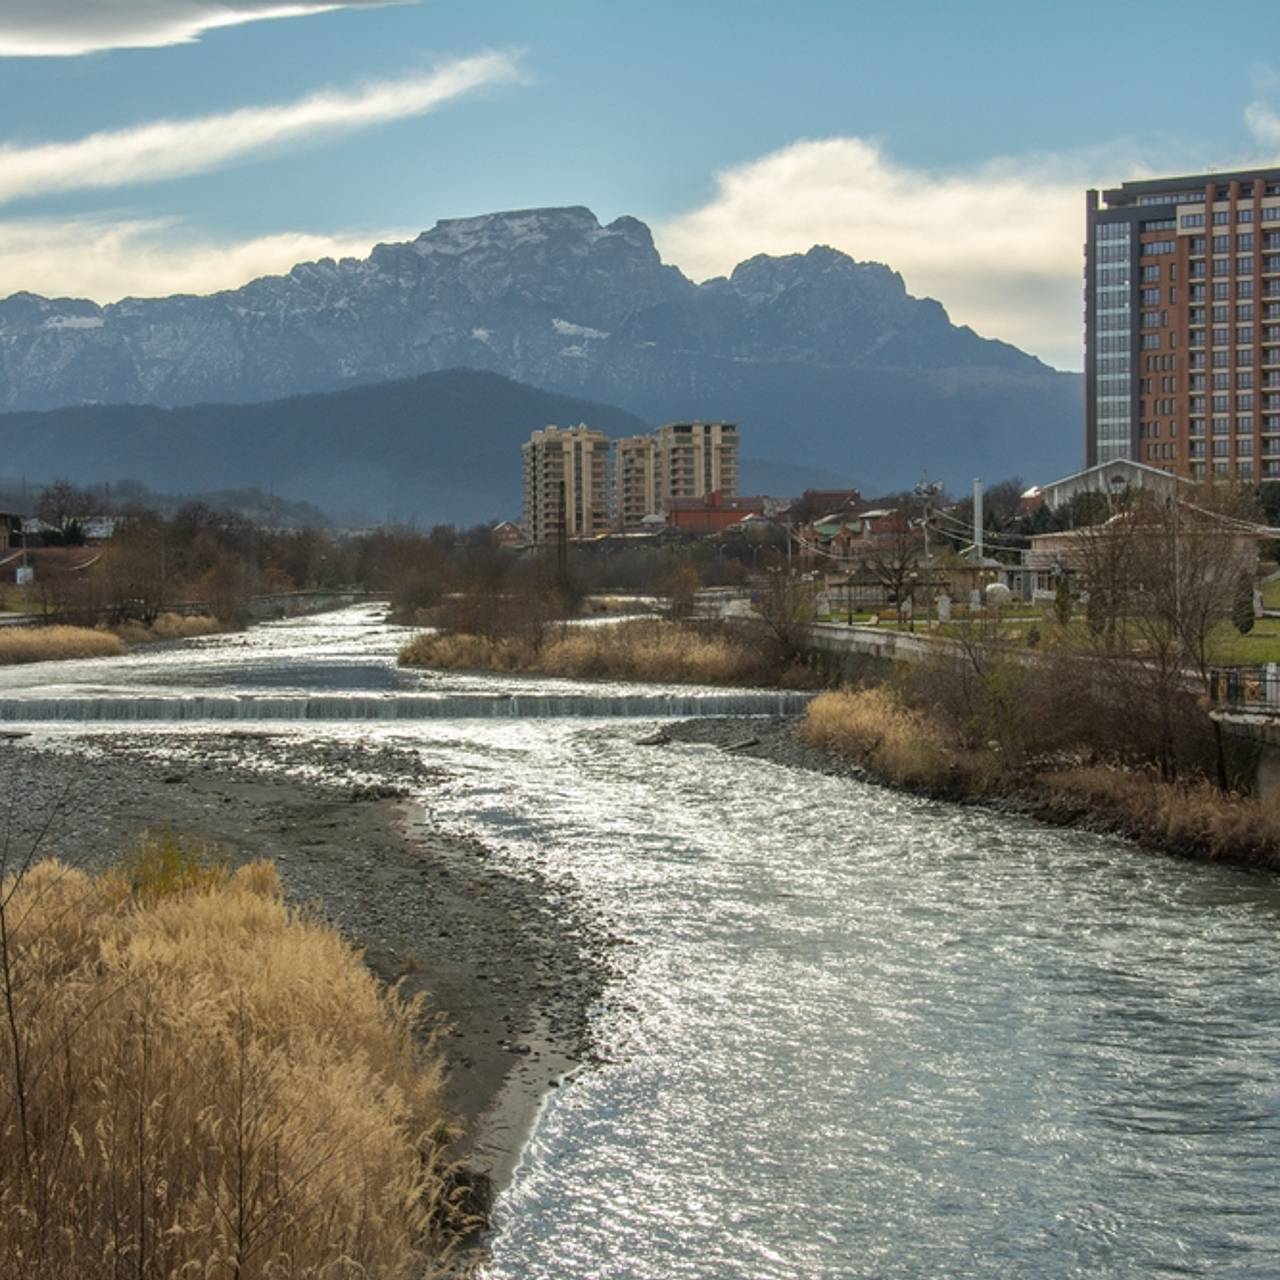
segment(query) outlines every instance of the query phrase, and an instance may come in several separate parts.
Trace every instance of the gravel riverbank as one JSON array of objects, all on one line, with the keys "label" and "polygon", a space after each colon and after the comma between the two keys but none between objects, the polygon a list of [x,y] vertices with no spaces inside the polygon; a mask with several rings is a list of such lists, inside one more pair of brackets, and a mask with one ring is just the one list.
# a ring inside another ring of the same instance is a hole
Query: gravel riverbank
[{"label": "gravel riverbank", "polygon": [[573,891],[533,871],[518,876],[496,866],[483,844],[442,833],[430,823],[430,790],[441,781],[410,751],[255,730],[15,735],[0,738],[0,818],[6,824],[10,862],[39,839],[42,852],[88,868],[104,865],[147,830],[166,828],[220,845],[234,863],[265,857],[277,862],[291,901],[316,903],[360,947],[379,976],[425,994],[449,1068],[451,1107],[468,1130],[459,1154],[498,1189],[508,1180],[545,1093],[594,1057],[588,1011],[599,1003],[609,975],[609,939]]}]

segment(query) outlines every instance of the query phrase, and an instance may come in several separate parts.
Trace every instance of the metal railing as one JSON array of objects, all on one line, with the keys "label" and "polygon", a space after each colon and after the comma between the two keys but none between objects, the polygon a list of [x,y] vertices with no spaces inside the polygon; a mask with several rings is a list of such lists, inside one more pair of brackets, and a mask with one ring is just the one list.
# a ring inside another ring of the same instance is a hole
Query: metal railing
[{"label": "metal railing", "polygon": [[1268,713],[1280,715],[1280,664],[1270,663],[1265,665],[1211,668],[1209,675],[1209,700],[1215,708]]}]

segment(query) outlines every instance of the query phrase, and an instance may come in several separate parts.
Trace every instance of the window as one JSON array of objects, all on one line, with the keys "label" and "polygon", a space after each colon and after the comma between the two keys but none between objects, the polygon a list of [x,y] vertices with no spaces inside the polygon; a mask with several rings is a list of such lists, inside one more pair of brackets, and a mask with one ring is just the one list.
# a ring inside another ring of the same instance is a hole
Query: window
[{"label": "window", "polygon": [[1237,257],[1235,261],[1235,270],[1238,275],[1252,275],[1254,267],[1254,258],[1250,255]]},{"label": "window", "polygon": [[1205,441],[1191,441],[1188,447],[1188,453],[1191,458],[1204,458],[1206,451]]},{"label": "window", "polygon": [[1239,207],[1237,210],[1237,223],[1252,223],[1254,219],[1254,210],[1250,207]]},{"label": "window", "polygon": [[1254,235],[1250,232],[1237,234],[1236,240],[1236,253],[1251,252],[1254,247]]},{"label": "window", "polygon": [[1213,368],[1225,368],[1230,366],[1230,351],[1224,348],[1222,349],[1216,349],[1212,352],[1211,363]]},{"label": "window", "polygon": [[1272,347],[1263,348],[1263,364],[1270,365],[1280,364],[1280,348]]},{"label": "window", "polygon": [[1147,311],[1142,313],[1141,320],[1142,327],[1151,328],[1156,328],[1162,326],[1161,313],[1158,311]]},{"label": "window", "polygon": [[1189,375],[1189,389],[1193,391],[1205,390],[1206,385],[1206,375],[1203,373],[1193,373]]},{"label": "window", "polygon": [[1262,222],[1269,222],[1280,221],[1280,207],[1273,206],[1262,208]]},{"label": "window", "polygon": [[1221,395],[1214,395],[1212,398],[1212,408],[1215,413],[1226,413],[1230,411],[1231,407],[1231,397],[1225,393]]},{"label": "window", "polygon": [[1213,330],[1213,346],[1228,346],[1230,330],[1226,327],[1215,327]]},{"label": "window", "polygon": [[1177,242],[1173,240],[1159,240],[1145,243],[1141,245],[1141,255],[1146,256],[1155,256],[1174,252]]},{"label": "window", "polygon": [[1236,358],[1235,363],[1237,367],[1247,367],[1253,364],[1253,347],[1238,347],[1236,350]]},{"label": "window", "polygon": [[1254,399],[1252,393],[1247,392],[1236,396],[1236,406],[1238,411],[1252,411],[1254,408]]},{"label": "window", "polygon": [[1212,239],[1212,246],[1215,254],[1228,254],[1231,249],[1231,237],[1228,235],[1215,235]]},{"label": "window", "polygon": [[1252,370],[1239,370],[1236,376],[1236,387],[1239,389],[1251,389],[1254,384],[1254,376]]},{"label": "window", "polygon": [[1215,439],[1212,443],[1212,450],[1214,458],[1221,457],[1229,457],[1230,451],[1230,441],[1227,439]]},{"label": "window", "polygon": [[1160,335],[1158,334],[1146,334],[1141,336],[1141,350],[1156,350],[1160,348],[1161,342]]},{"label": "window", "polygon": [[1232,375],[1228,372],[1216,372],[1211,375],[1212,379],[1212,387],[1216,390],[1229,390],[1232,385]]},{"label": "window", "polygon": [[1231,294],[1230,287],[1228,282],[1223,281],[1221,282],[1215,282],[1212,287],[1212,295],[1215,300],[1225,300],[1230,298]]},{"label": "window", "polygon": [[1226,226],[1230,224],[1230,220],[1229,211],[1223,210],[1218,211],[1214,211],[1212,217],[1212,224],[1215,226]]},{"label": "window", "polygon": [[1249,461],[1238,461],[1236,469],[1238,478],[1245,480],[1252,479],[1253,473],[1253,465],[1251,460]]},{"label": "window", "polygon": [[1214,277],[1222,276],[1230,275],[1230,259],[1225,257],[1212,258],[1212,273]]},{"label": "window", "polygon": [[1149,232],[1168,231],[1175,230],[1177,225],[1175,219],[1159,219],[1151,221],[1144,221],[1141,225],[1142,232]]},{"label": "window", "polygon": [[1236,420],[1236,430],[1238,434],[1246,434],[1251,435],[1254,427],[1254,421],[1252,415],[1237,415]]},{"label": "window", "polygon": [[1254,317],[1254,312],[1253,303],[1249,302],[1238,303],[1236,307],[1236,318],[1237,322],[1252,321]]},{"label": "window", "polygon": [[1205,215],[1202,213],[1181,214],[1179,219],[1180,223],[1183,228],[1199,228],[1205,226]]},{"label": "window", "polygon": [[[1192,302],[1203,302],[1206,298],[1206,286],[1202,284],[1193,284],[1189,286],[1189,300]],[[1280,314],[1280,308],[1278,308],[1278,314]]]},{"label": "window", "polygon": [[1238,344],[1251,344],[1254,340],[1254,331],[1252,325],[1242,325],[1236,327],[1235,336],[1235,342]]},{"label": "window", "polygon": [[1157,264],[1142,267],[1141,272],[1141,282],[1145,284],[1158,283],[1161,277],[1160,268]]},{"label": "window", "polygon": [[1142,289],[1141,298],[1141,305],[1145,307],[1158,306],[1161,300],[1161,290],[1157,288]]},{"label": "window", "polygon": [[1253,297],[1253,281],[1250,279],[1241,279],[1236,281],[1236,294],[1237,298],[1245,299]]},{"label": "window", "polygon": [[1199,413],[1204,413],[1206,409],[1206,397],[1202,396],[1192,396],[1190,399],[1190,412],[1194,414]]}]

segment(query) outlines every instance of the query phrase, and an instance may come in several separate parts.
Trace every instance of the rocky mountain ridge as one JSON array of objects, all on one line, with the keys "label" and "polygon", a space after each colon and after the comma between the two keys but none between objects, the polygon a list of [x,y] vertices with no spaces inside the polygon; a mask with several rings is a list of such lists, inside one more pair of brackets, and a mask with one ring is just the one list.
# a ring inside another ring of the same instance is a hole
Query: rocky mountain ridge
[{"label": "rocky mountain ridge", "polygon": [[442,221],[410,242],[377,245],[366,259],[321,259],[216,295],[124,300],[108,305],[20,293],[0,302],[0,409],[20,410],[89,404],[181,405],[262,402],[457,368],[488,370],[540,388],[617,405],[650,423],[692,417],[737,419],[757,456],[855,474],[872,487],[904,480],[921,465],[958,475],[993,466],[1037,473],[1077,462],[1081,383],[1009,345],[952,325],[939,302],[911,297],[897,272],[823,246],[783,257],[756,256],[728,275],[696,284],[661,259],[646,225],[627,216],[603,226],[586,207],[527,210]]},{"label": "rocky mountain ridge", "polygon": [[597,394],[664,377],[664,364],[697,358],[738,362],[796,362],[831,367],[932,368],[975,365],[1006,369],[1044,369],[1033,357],[951,325],[939,303],[910,297],[898,273],[823,247],[777,259],[761,255],[739,265],[730,276],[696,284],[660,259],[647,226],[626,216],[603,227],[586,208],[530,210],[443,221],[408,243],[377,245],[366,259],[321,260],[214,295],[123,300],[109,305],[20,293],[0,302],[0,408],[42,408],[79,403],[138,402],[169,406],[214,400],[247,402],[463,366],[483,368],[551,389]]}]

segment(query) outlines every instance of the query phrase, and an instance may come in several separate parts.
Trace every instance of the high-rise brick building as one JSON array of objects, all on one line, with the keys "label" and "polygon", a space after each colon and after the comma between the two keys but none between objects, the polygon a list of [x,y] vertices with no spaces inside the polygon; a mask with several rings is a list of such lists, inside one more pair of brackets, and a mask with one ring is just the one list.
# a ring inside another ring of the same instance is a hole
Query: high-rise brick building
[{"label": "high-rise brick building", "polygon": [[1248,482],[1280,478],[1280,168],[1128,182],[1113,190],[1087,192],[1085,298],[1086,465],[1124,456],[1195,479],[1210,474]]},{"label": "high-rise brick building", "polygon": [[666,424],[656,431],[657,447],[658,500],[663,511],[671,498],[701,498],[715,491],[725,497],[736,497],[738,480],[738,436],[736,424],[728,422],[686,422]]}]

